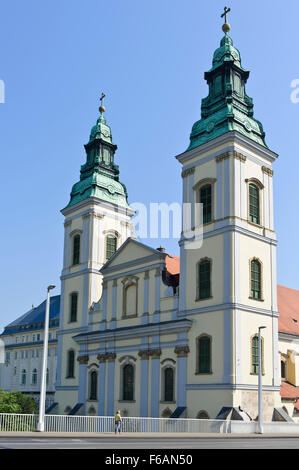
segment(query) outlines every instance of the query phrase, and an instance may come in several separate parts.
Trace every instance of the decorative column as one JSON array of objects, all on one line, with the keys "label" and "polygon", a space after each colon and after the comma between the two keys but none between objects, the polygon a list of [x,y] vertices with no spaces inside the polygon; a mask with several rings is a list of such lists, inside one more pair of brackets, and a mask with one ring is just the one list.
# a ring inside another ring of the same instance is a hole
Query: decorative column
[{"label": "decorative column", "polygon": [[86,405],[87,383],[87,365],[89,360],[89,356],[86,354],[81,356],[80,356],[76,359],[79,363],[79,380],[78,385],[79,383],[78,398],[78,403],[83,403],[84,413],[86,412]]},{"label": "decorative column", "polygon": [[246,157],[239,152],[233,151],[233,160],[234,178],[233,185],[234,183],[233,194],[234,194],[233,199],[233,205],[234,205],[232,214],[236,217],[242,217],[242,197],[241,190],[246,191],[246,186],[243,181],[242,185],[241,175],[242,171],[241,168],[245,165],[243,165],[246,161]]},{"label": "decorative column", "polygon": [[102,293],[103,301],[103,307],[102,320],[100,326],[100,330],[105,330],[106,328],[107,307],[107,281],[103,281],[103,295]]},{"label": "decorative column", "polygon": [[98,416],[104,416],[105,414],[105,402],[106,380],[106,354],[98,354],[97,358],[99,362],[98,381]]},{"label": "decorative column", "polygon": [[220,156],[216,158],[217,166],[217,172],[216,193],[216,204],[215,217],[217,220],[222,219],[223,215],[223,175],[223,164],[222,162],[223,160]]},{"label": "decorative column", "polygon": [[147,350],[142,350],[138,352],[138,354],[141,360],[141,368],[140,391],[140,417],[148,417],[148,392],[149,370],[149,351]]},{"label": "decorative column", "polygon": [[177,356],[177,407],[187,407],[186,396],[187,372],[187,357],[190,350],[188,345],[183,346],[176,346],[174,351]]},{"label": "decorative column", "polygon": [[146,271],[144,275],[144,308],[143,306],[144,311],[141,319],[141,323],[144,324],[148,324],[149,320],[149,271]]},{"label": "decorative column", "polygon": [[112,297],[112,315],[110,323],[110,329],[115,329],[117,324],[116,311],[117,313],[117,279],[115,279],[113,280]]},{"label": "decorative column", "polygon": [[160,288],[161,276],[161,272],[160,268],[157,268],[155,274],[155,310],[153,316],[153,323],[159,323],[160,321]]},{"label": "decorative column", "polygon": [[159,417],[159,403],[160,381],[160,363],[161,349],[152,349],[154,350],[149,350],[149,354],[152,358],[151,365],[151,417]]},{"label": "decorative column", "polygon": [[87,212],[89,213],[83,215],[83,227],[82,246],[82,250],[81,259],[83,264],[88,263],[89,259],[90,251],[89,246],[90,248],[90,242],[89,244],[90,238],[90,228],[91,212]]},{"label": "decorative column", "polygon": [[114,406],[114,393],[115,371],[115,364],[116,354],[114,353],[108,353],[106,354],[106,358],[108,361],[108,377],[107,398],[107,413],[105,413],[109,416],[113,416],[115,411]]},{"label": "decorative column", "polygon": [[72,221],[66,221],[64,224],[65,229],[64,238],[64,250],[63,261],[64,259],[63,265],[63,269],[69,268],[69,267],[71,263],[71,242],[70,237]]}]

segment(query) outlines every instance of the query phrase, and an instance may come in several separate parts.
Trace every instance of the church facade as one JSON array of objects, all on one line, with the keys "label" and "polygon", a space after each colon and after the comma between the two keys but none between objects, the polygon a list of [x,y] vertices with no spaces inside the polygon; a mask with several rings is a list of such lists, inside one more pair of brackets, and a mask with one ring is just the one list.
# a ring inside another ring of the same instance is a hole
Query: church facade
[{"label": "church facade", "polygon": [[[55,401],[57,414],[69,413],[111,415],[118,408],[127,416],[214,418],[224,409],[234,409],[255,419],[257,415],[258,354],[257,349],[258,327],[264,326],[262,337],[264,404],[264,419],[272,420],[274,409],[281,407],[276,270],[276,236],[274,228],[273,189],[273,165],[278,155],[266,146],[262,124],[253,117],[253,100],[246,94],[245,85],[250,73],[242,67],[240,55],[224,27],[225,34],[213,57],[212,67],[205,75],[210,94],[202,101],[201,119],[193,125],[188,149],[176,157],[182,168],[182,203],[191,206],[191,229],[196,233],[198,223],[203,223],[203,238],[201,248],[196,248],[196,239],[187,238],[183,229],[180,241],[180,258],[167,254],[164,249],[154,249],[135,240],[131,220],[134,212],[128,204],[126,187],[119,181],[119,170],[114,161],[116,146],[112,140],[111,130],[104,117],[105,107],[101,105],[99,118],[92,130],[86,149],[86,162],[81,168],[80,181],[73,186],[70,202],[62,212],[65,218],[64,258],[61,279],[60,323],[58,335],[58,357]],[[198,202],[202,205],[202,222],[197,215]]]}]

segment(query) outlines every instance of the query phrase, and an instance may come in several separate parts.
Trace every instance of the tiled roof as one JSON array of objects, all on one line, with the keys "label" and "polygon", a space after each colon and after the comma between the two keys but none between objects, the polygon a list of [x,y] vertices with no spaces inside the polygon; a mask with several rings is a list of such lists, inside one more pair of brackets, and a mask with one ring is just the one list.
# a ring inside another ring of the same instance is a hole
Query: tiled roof
[{"label": "tiled roof", "polygon": [[[38,324],[42,324],[40,327],[42,330],[45,317],[46,300],[38,306],[30,310],[5,327],[3,334],[4,335],[16,333],[22,331],[28,331],[34,328]],[[54,320],[59,320],[60,306],[60,295],[50,297],[50,306],[49,319],[51,323]],[[23,327],[26,326],[26,329]]]},{"label": "tiled roof", "polygon": [[280,285],[277,286],[278,310],[280,314],[279,319],[279,332],[290,333],[288,334],[299,335],[299,290],[297,290]]},{"label": "tiled roof", "polygon": [[167,272],[168,271],[171,274],[178,274],[180,271],[180,258],[176,256],[172,255],[167,255],[165,259]]},{"label": "tiled roof", "polygon": [[299,398],[299,387],[297,387],[293,385],[288,382],[282,382],[280,392],[281,397],[287,399],[294,399]]}]

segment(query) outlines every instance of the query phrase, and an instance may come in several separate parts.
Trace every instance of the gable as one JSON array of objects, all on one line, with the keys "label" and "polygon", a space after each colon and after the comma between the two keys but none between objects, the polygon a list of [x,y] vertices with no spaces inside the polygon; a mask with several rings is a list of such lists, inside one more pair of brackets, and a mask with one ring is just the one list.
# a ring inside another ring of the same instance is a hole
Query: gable
[{"label": "gable", "polygon": [[120,269],[125,269],[127,265],[127,267],[134,265],[141,265],[151,263],[155,263],[164,261],[166,254],[154,249],[135,240],[130,237],[115,253],[107,262],[102,268],[101,271],[103,273],[108,273],[111,269],[111,271],[115,271],[119,268]]}]

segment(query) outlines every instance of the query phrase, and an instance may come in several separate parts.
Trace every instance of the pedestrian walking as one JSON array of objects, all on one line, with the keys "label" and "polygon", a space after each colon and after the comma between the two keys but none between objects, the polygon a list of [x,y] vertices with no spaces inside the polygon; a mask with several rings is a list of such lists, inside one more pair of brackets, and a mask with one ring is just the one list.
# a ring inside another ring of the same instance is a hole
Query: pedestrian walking
[{"label": "pedestrian walking", "polygon": [[115,415],[115,434],[119,433],[120,434],[121,425],[122,421],[122,416],[121,418],[120,410],[117,410],[117,411]]}]

